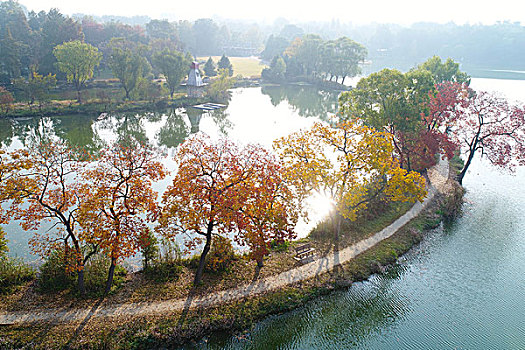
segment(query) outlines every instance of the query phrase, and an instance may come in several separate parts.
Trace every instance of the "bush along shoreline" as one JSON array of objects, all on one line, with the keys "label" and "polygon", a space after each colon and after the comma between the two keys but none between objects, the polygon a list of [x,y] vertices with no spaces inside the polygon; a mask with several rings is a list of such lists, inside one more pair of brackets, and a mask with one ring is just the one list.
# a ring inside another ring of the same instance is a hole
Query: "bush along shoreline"
[{"label": "bush along shoreline", "polygon": [[[87,323],[50,324],[42,323],[28,325],[23,324],[4,327],[0,335],[0,345],[6,348],[19,348],[30,343],[36,348],[61,348],[66,344],[69,349],[94,349],[103,347],[110,349],[134,349],[174,347],[193,344],[216,332],[227,332],[233,334],[247,332],[259,321],[270,315],[280,314],[292,310],[317,297],[334,291],[348,288],[352,283],[368,279],[373,274],[384,272],[389,265],[395,264],[398,258],[420,242],[424,237],[424,232],[437,227],[444,221],[449,220],[458,215],[462,202],[463,188],[454,181],[453,186],[454,191],[449,191],[446,195],[436,194],[425,210],[400,229],[395,234],[335,269],[320,276],[263,294],[207,308],[186,308],[182,311],[169,312],[162,315],[119,317],[105,317],[93,318]],[[449,176],[454,177],[455,173],[453,160]],[[293,248],[276,246],[276,250],[293,250]],[[46,335],[41,338],[34,338],[35,331]],[[390,218],[381,227],[387,226],[396,219]],[[188,300],[192,299],[193,292],[189,292]]]}]

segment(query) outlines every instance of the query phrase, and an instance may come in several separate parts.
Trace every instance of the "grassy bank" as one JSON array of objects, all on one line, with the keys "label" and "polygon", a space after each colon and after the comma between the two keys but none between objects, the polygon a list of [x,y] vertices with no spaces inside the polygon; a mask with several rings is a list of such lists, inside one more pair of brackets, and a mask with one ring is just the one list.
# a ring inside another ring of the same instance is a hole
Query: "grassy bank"
[{"label": "grassy bank", "polygon": [[72,349],[126,349],[171,348],[203,337],[215,331],[242,331],[268,315],[286,312],[298,307],[308,301],[337,289],[346,288],[354,282],[366,279],[372,274],[380,272],[384,266],[394,263],[398,258],[421,240],[425,230],[433,228],[440,224],[441,199],[436,199],[419,217],[413,220],[391,237],[333,271],[312,279],[263,295],[212,308],[202,309],[191,309],[186,312],[176,312],[159,316],[131,318],[105,319],[98,318],[85,323],[25,325],[4,327],[0,332],[0,346],[7,349],[28,346],[32,348],[62,348],[66,346]]},{"label": "grassy bank", "polygon": [[79,114],[88,114],[96,116],[104,112],[116,113],[121,112],[135,112],[148,111],[169,108],[185,107],[207,102],[205,98],[190,98],[183,94],[177,94],[173,99],[165,98],[156,100],[124,101],[117,102],[115,101],[105,101],[98,99],[91,99],[81,104],[73,100],[53,100],[40,107],[34,105],[30,106],[24,103],[17,104],[7,113],[0,115],[2,117],[22,118],[40,116],[53,116]]}]

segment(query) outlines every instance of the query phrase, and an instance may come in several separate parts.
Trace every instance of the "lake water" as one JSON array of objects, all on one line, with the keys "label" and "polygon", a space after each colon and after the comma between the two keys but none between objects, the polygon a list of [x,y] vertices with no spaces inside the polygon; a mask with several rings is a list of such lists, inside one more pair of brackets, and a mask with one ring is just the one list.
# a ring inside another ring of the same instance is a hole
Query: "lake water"
[{"label": "lake water", "polygon": [[[518,169],[516,175],[503,174],[490,167],[486,162],[476,159],[463,183],[467,190],[462,217],[449,226],[439,228],[429,233],[421,244],[415,247],[383,275],[372,276],[368,281],[356,283],[347,290],[333,293],[315,300],[294,311],[278,316],[272,316],[257,324],[254,329],[239,336],[217,334],[194,347],[201,349],[525,349],[525,216],[522,211],[525,206],[525,168]],[[473,79],[472,85],[474,89],[498,91],[512,100],[525,100],[525,81],[486,79]]]},{"label": "lake water", "polygon": [[[295,131],[306,127],[319,120],[325,120],[337,110],[337,101],[338,93],[320,91],[310,86],[266,86],[255,88],[241,88],[232,90],[232,99],[227,109],[204,113],[194,108],[170,110],[152,113],[119,113],[97,122],[95,116],[78,115],[72,116],[34,118],[23,120],[0,119],[0,145],[10,150],[21,148],[47,134],[68,140],[75,145],[91,149],[95,149],[106,143],[131,134],[137,139],[150,142],[163,150],[165,154],[161,161],[170,169],[174,169],[175,165],[172,157],[177,146],[191,134],[201,131],[214,138],[227,137],[242,143],[258,143],[270,149],[274,140]],[[9,242],[10,255],[22,257],[27,261],[38,263],[40,258],[31,254],[28,248],[28,240],[34,233],[22,231],[16,221],[4,226]],[[326,214],[330,206],[327,200],[318,196],[310,200],[309,222],[300,221],[296,229],[299,236],[305,236]],[[154,186],[161,193],[171,180],[171,176]],[[133,259],[132,269],[138,268],[137,261]],[[51,225],[43,225],[41,231],[47,230]]]},{"label": "lake water", "polygon": [[[315,300],[292,312],[270,317],[256,325],[254,329],[240,336],[218,333],[195,347],[205,349],[443,349],[525,349],[525,217],[522,212],[525,205],[525,169],[519,169],[515,176],[500,173],[477,159],[463,182],[467,190],[463,215],[454,224],[431,231],[422,243],[413,249],[385,274],[372,277],[369,281],[355,284],[347,290],[334,293]],[[137,115],[132,113],[115,115],[102,122],[94,122],[95,116],[78,116],[54,118],[38,118],[22,121],[0,120],[0,142],[11,149],[19,147],[46,131],[87,147],[97,147],[101,143],[129,133],[151,141],[164,149],[168,155],[191,133],[201,130],[215,137],[226,135],[242,142],[258,142],[269,147],[274,139],[311,124],[336,110],[337,96],[306,87],[266,87],[260,88],[235,89],[229,107],[223,112],[202,115],[190,110],[189,114],[182,110]],[[499,91],[512,100],[525,100],[525,81],[486,79],[473,79],[472,85],[475,89]],[[19,255],[29,260],[34,259],[27,250],[27,233],[22,232],[15,223],[6,226],[12,255]],[[164,160],[171,165],[169,155]]]}]

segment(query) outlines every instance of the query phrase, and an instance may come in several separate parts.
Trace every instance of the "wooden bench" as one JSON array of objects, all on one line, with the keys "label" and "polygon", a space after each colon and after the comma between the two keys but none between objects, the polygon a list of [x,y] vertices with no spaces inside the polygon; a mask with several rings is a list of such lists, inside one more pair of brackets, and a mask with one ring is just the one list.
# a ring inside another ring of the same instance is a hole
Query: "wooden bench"
[{"label": "wooden bench", "polygon": [[305,243],[305,244],[295,247],[295,250],[296,254],[294,257],[295,260],[301,263],[303,263],[307,260],[308,260],[314,256],[315,248],[312,247],[310,243]]}]

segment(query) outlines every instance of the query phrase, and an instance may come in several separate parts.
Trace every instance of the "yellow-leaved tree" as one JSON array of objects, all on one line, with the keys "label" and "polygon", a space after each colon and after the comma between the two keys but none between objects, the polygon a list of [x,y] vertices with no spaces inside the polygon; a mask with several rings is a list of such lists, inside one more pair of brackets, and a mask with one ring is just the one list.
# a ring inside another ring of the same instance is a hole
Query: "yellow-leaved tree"
[{"label": "yellow-leaved tree", "polygon": [[316,122],[310,129],[297,132],[275,141],[274,147],[288,167],[287,176],[290,181],[295,181],[295,185],[305,197],[316,190],[330,197],[334,204],[335,213],[333,218],[337,218],[336,240],[339,234],[341,217],[354,221],[358,213],[366,209],[369,202],[379,196],[391,201],[422,201],[426,194],[424,178],[418,173],[402,169],[392,155],[393,151],[391,135],[366,126],[359,120],[339,122],[335,127]]}]

